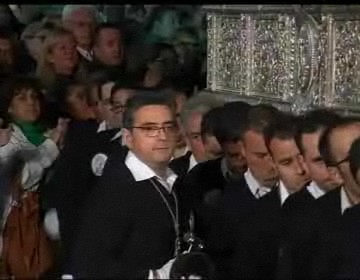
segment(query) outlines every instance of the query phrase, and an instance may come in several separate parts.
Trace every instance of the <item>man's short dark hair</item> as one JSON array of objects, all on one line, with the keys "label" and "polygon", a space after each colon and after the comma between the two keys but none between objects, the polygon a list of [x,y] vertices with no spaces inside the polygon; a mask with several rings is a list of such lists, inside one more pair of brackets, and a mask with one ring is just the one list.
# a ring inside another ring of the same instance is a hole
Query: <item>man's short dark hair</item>
[{"label": "man's short dark hair", "polygon": [[219,121],[221,124],[215,132],[215,136],[220,145],[230,142],[238,142],[241,138],[242,128],[247,118],[247,115],[251,107],[248,103],[240,101],[230,102],[225,104],[219,118]]},{"label": "man's short dark hair", "polygon": [[99,36],[101,32],[102,31],[106,29],[111,29],[119,31],[119,32],[122,36],[123,33],[121,28],[118,24],[110,23],[103,23],[99,25],[98,25],[95,30],[94,37],[94,43],[95,45],[98,44]]},{"label": "man's short dark hair", "polygon": [[270,105],[264,104],[259,104],[261,105],[256,105],[251,107],[248,112],[247,117],[242,128],[241,134],[241,138],[244,138],[245,133],[251,130],[261,134],[264,134],[267,127],[273,123],[276,119],[276,118],[280,111],[274,107]]},{"label": "man's short dark hair", "polygon": [[113,94],[119,90],[125,89],[130,90],[132,90],[141,91],[146,89],[142,87],[137,84],[136,81],[131,79],[125,78],[126,79],[117,80],[111,90],[111,96],[112,98]]},{"label": "man's short dark hair", "polygon": [[298,132],[296,136],[296,141],[299,148],[303,154],[304,148],[302,142],[302,134],[308,134],[315,133],[321,130],[325,130],[327,128],[340,121],[341,117],[334,112],[328,109],[317,109],[308,112],[304,115],[299,118]]},{"label": "man's short dark hair", "polygon": [[282,113],[278,113],[274,122],[273,122],[266,128],[264,133],[265,143],[269,150],[270,143],[274,138],[282,140],[288,140],[295,139],[297,132],[297,124],[298,120],[295,116],[288,114]]},{"label": "man's short dark hair", "polygon": [[170,279],[183,279],[181,278],[190,279],[189,276],[198,276],[202,279],[207,279],[211,280],[215,278],[215,266],[212,260],[205,254],[201,252],[191,252],[191,253],[180,255],[177,257],[170,271]]},{"label": "man's short dark hair", "polygon": [[126,109],[124,113],[123,127],[129,129],[133,128],[134,122],[134,117],[136,112],[140,109],[146,106],[157,105],[161,105],[169,107],[173,114],[173,118],[175,122],[176,106],[173,100],[162,93],[155,91],[146,90],[148,91],[137,91],[134,96],[128,99],[126,105]]},{"label": "man's short dark hair", "polygon": [[340,128],[352,125],[360,122],[360,119],[357,117],[343,117],[336,123],[335,123],[327,128],[323,133],[320,138],[319,144],[319,148],[320,154],[324,161],[327,166],[333,166],[337,163],[331,151],[330,141],[330,137],[334,129]]},{"label": "man's short dark hair", "polygon": [[215,107],[207,112],[203,117],[202,121],[201,122],[201,136],[203,141],[205,140],[207,136],[215,136],[215,134],[219,127],[220,126],[222,125],[219,120],[222,113],[223,107]]}]

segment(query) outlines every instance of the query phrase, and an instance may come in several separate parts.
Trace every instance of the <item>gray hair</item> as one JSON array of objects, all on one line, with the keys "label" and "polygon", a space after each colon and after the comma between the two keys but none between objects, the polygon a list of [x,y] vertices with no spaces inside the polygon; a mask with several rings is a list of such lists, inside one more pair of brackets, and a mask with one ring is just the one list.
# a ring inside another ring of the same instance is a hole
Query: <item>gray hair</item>
[{"label": "gray hair", "polygon": [[189,118],[195,113],[198,113],[204,116],[207,112],[216,107],[220,107],[224,105],[224,101],[223,101],[211,94],[207,93],[200,93],[190,98],[185,104],[180,114],[180,119],[183,126],[185,127]]},{"label": "gray hair", "polygon": [[97,7],[94,5],[65,5],[62,12],[62,21],[70,20],[69,19],[73,13],[83,9],[86,10],[87,10],[91,13],[92,13],[96,20],[97,22],[98,20],[98,14]]}]

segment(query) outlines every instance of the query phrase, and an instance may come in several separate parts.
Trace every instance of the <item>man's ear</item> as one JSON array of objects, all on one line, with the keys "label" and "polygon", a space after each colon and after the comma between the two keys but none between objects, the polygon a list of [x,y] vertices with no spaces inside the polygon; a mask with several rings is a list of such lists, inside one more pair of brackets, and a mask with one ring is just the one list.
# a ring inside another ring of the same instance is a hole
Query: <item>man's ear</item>
[{"label": "man's ear", "polygon": [[132,148],[133,144],[133,139],[132,135],[131,130],[124,128],[123,129],[123,136],[125,145],[130,149]]}]

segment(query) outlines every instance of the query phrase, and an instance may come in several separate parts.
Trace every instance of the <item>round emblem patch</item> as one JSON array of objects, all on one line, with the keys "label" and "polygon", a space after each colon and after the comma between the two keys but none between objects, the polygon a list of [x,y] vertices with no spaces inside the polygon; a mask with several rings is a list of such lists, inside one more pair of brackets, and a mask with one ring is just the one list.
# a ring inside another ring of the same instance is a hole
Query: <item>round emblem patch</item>
[{"label": "round emblem patch", "polygon": [[92,158],[91,165],[92,170],[94,174],[94,175],[98,176],[102,176],[103,170],[105,165],[108,158],[105,154],[100,153],[98,154],[97,154]]}]

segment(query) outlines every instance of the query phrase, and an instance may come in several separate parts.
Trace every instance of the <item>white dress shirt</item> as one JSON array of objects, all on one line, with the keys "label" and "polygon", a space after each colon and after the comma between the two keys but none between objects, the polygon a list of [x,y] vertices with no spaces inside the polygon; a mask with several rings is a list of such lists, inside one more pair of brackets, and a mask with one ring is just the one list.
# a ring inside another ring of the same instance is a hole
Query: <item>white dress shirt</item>
[{"label": "white dress shirt", "polygon": [[307,187],[307,189],[312,196],[316,199],[317,199],[324,195],[325,193],[325,191],[320,188],[313,180]]},{"label": "white dress shirt", "polygon": [[279,191],[280,195],[281,205],[283,205],[283,204],[289,196],[290,195],[288,190],[286,188],[283,182],[281,180],[279,186]]},{"label": "white dress shirt", "polygon": [[106,121],[102,121],[99,125],[97,131],[97,133],[99,133],[107,130],[107,126]]},{"label": "white dress shirt", "polygon": [[189,161],[189,167],[188,172],[198,164],[198,163],[195,158],[193,154],[191,154]]},{"label": "white dress shirt", "polygon": [[341,206],[341,212],[342,214],[346,211],[345,210],[352,207],[352,203],[351,203],[349,198],[343,186],[340,191],[340,196],[341,202],[340,200]]},{"label": "white dress shirt", "polygon": [[92,51],[88,51],[78,46],[77,45],[77,50],[79,54],[87,60],[91,62],[92,60],[93,62],[93,53]]},{"label": "white dress shirt", "polygon": [[257,198],[259,198],[265,195],[271,191],[271,188],[265,187],[266,186],[261,186],[257,180],[255,178],[252,173],[250,169],[249,169],[244,173],[244,177],[247,184],[252,194]]},{"label": "white dress shirt", "polygon": [[172,191],[172,188],[177,178],[177,175],[169,168],[167,168],[165,178],[162,178],[155,173],[150,167],[143,162],[131,151],[129,151],[127,155],[125,160],[125,164],[128,168],[137,182],[140,181],[147,180],[156,177],[159,182],[170,192]]}]

